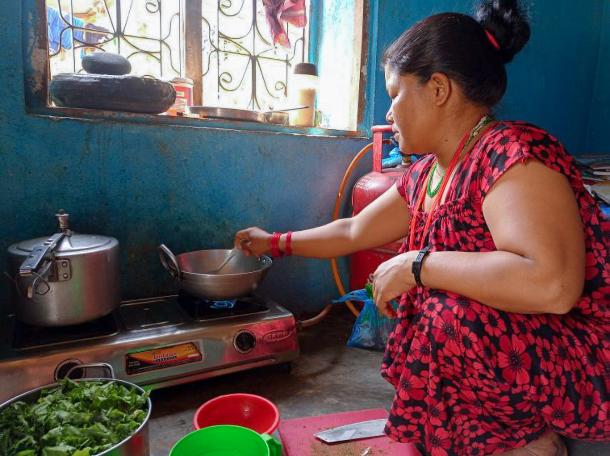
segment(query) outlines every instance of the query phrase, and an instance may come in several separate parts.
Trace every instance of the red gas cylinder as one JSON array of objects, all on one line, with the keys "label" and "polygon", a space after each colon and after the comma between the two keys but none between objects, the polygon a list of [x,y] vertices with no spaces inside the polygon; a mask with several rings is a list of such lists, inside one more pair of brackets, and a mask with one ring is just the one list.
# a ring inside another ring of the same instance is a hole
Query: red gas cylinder
[{"label": "red gas cylinder", "polygon": [[[373,171],[365,175],[357,181],[352,191],[352,199],[353,215],[357,214],[394,184],[404,173],[406,169],[404,165],[393,168],[382,169],[383,132],[391,132],[391,126],[374,126],[372,130],[373,134]],[[374,272],[380,264],[396,255],[402,244],[402,239],[374,249],[357,252],[350,256],[350,290],[363,289],[370,274]]]}]

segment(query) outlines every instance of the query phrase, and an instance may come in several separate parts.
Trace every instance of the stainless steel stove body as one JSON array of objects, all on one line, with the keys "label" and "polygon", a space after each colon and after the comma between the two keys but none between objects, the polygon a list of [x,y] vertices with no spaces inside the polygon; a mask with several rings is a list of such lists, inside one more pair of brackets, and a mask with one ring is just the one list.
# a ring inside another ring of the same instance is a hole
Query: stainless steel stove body
[{"label": "stainless steel stove body", "polygon": [[[291,362],[298,356],[298,344],[295,318],[290,312],[272,301],[251,297],[240,299],[235,302],[208,302],[184,296],[169,296],[157,298],[126,301],[112,314],[99,320],[75,327],[55,328],[38,328],[25,325],[11,317],[0,323],[0,403],[22,392],[54,382],[65,375],[74,364],[108,363],[113,367],[116,377],[153,389],[169,386],[262,366]],[[74,371],[79,376],[101,376],[96,367]]]}]

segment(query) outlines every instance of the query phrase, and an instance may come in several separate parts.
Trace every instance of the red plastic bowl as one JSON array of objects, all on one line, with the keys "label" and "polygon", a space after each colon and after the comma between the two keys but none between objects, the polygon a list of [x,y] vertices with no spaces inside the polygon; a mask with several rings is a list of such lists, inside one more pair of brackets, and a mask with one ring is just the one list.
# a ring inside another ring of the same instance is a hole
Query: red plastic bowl
[{"label": "red plastic bowl", "polygon": [[193,426],[197,429],[215,425],[236,425],[245,427],[253,430],[261,434],[272,434],[277,428],[279,424],[279,410],[272,402],[260,396],[250,394],[236,393],[216,397],[205,403],[198,408],[193,419]]}]

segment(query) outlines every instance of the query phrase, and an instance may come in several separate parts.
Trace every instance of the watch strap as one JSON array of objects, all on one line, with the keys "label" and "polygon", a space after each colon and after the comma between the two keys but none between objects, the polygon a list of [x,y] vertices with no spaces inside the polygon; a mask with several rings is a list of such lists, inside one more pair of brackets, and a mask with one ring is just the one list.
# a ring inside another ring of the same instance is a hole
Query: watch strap
[{"label": "watch strap", "polygon": [[424,259],[430,252],[430,246],[428,245],[419,251],[415,259],[412,264],[412,271],[417,287],[423,287],[423,283],[421,281],[421,271]]}]

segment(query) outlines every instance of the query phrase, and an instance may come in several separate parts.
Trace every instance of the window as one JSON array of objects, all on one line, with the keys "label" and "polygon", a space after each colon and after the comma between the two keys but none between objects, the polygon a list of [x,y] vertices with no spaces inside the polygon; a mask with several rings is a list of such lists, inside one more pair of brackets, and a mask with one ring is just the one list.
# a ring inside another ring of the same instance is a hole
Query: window
[{"label": "window", "polygon": [[[310,6],[309,0],[124,0],[41,0],[45,3],[48,37],[49,77],[62,73],[83,73],[81,62],[85,55],[98,51],[110,51],[124,56],[132,63],[132,74],[170,80],[175,77],[187,77],[194,80],[194,104],[257,110],[286,108],[292,69],[296,63],[318,59],[321,84],[318,100],[319,108],[324,107],[321,117],[323,127],[355,130],[358,111],[362,17],[362,0],[326,0],[325,9],[334,13],[325,18]],[[310,34],[332,27],[338,16],[351,27],[360,27],[360,33],[341,41],[333,34],[316,36],[315,41],[330,49],[333,42],[342,53],[333,59],[332,52],[309,52]],[[287,9],[281,21],[272,21],[265,13],[271,3]],[[343,68],[338,78],[333,60],[341,61]],[[347,103],[337,99],[337,89],[343,99],[349,91]],[[340,12],[351,2],[354,11]],[[315,31],[310,28],[312,20],[319,22]],[[346,73],[346,60],[357,56],[349,62]],[[346,46],[352,48],[352,52],[345,52]],[[304,8],[305,14],[300,16],[300,9]],[[323,72],[325,66],[329,68],[325,76]],[[319,97],[326,93],[324,101]]]}]

